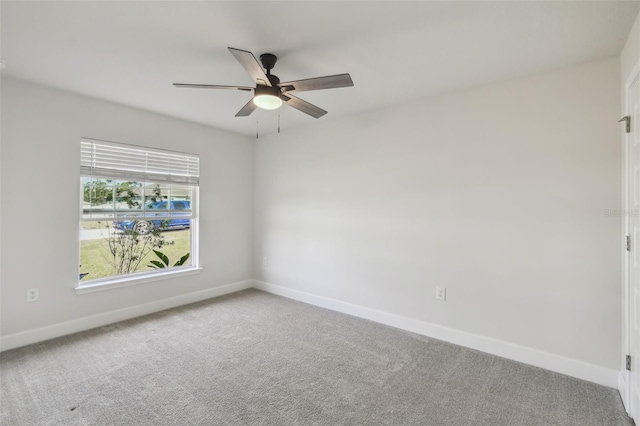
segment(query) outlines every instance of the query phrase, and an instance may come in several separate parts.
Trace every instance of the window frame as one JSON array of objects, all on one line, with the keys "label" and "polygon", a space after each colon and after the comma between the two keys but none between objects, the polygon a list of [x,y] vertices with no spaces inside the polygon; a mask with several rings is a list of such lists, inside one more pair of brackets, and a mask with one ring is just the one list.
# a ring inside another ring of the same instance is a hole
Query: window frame
[{"label": "window frame", "polygon": [[[189,231],[190,235],[190,265],[163,269],[155,269],[114,276],[99,278],[83,282],[79,278],[74,289],[77,294],[83,294],[169,279],[184,276],[196,274],[202,270],[199,257],[199,170],[195,182],[164,182],[170,185],[182,185],[192,187],[190,201],[191,210]],[[78,226],[78,258],[80,258],[81,250],[80,228],[82,223],[104,221],[148,220],[153,221],[154,217],[117,217],[115,205],[112,218],[85,218],[84,205],[84,185],[83,180],[88,177],[96,179],[107,179],[115,181],[135,181],[128,178],[117,176],[92,175],[88,176],[85,169],[79,173],[79,192],[78,205],[79,209]],[[99,140],[83,137],[80,141],[93,143],[118,146],[150,152],[157,152],[184,155],[197,158],[197,165],[199,169],[199,155],[121,143]],[[171,197],[166,200],[167,204],[173,201]],[[143,203],[146,186],[143,186]],[[171,211],[170,207],[167,212]]]}]

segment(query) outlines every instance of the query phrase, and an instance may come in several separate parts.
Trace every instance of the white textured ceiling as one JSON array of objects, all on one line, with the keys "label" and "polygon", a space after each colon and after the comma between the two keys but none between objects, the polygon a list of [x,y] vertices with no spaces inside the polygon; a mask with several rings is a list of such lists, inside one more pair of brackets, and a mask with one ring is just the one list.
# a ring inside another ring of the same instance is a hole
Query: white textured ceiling
[{"label": "white textured ceiling", "polygon": [[[285,81],[349,72],[354,80],[355,87],[297,94],[330,112],[323,120],[432,95],[569,66],[619,54],[638,11],[639,3],[622,1],[520,2],[290,2],[162,2],[1,2],[1,58],[8,64],[1,74],[242,133],[254,135],[258,118],[261,134],[275,131],[278,112],[260,111],[245,119],[233,116],[251,98],[249,92],[184,89],[173,88],[172,82],[232,85],[252,85],[252,81],[228,51],[227,46],[253,51],[256,56],[269,51],[280,58],[273,73]],[[282,128],[314,123],[315,119],[285,106],[281,111]]]}]

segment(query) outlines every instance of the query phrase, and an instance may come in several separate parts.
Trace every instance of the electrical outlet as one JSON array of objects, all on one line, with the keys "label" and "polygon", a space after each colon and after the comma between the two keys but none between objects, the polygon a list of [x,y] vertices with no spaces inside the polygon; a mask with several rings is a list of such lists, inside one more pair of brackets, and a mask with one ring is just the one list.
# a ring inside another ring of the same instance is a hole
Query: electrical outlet
[{"label": "electrical outlet", "polygon": [[28,289],[27,292],[27,302],[35,302],[39,300],[39,288],[34,288],[32,289]]},{"label": "electrical outlet", "polygon": [[262,261],[263,266],[266,266],[264,267],[268,266],[268,257],[264,256],[266,257],[263,257],[263,263]]},{"label": "electrical outlet", "polygon": [[436,287],[436,299],[438,300],[445,301],[446,299],[446,288],[440,287]]}]

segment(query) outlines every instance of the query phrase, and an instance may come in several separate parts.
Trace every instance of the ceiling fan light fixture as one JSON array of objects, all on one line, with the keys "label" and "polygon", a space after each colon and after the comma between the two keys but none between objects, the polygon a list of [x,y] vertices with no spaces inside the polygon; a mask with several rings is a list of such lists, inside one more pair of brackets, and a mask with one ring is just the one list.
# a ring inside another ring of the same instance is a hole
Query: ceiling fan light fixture
[{"label": "ceiling fan light fixture", "polygon": [[258,107],[262,109],[269,110],[273,110],[279,108],[282,104],[282,100],[278,97],[273,95],[265,94],[257,95],[253,98],[254,104]]},{"label": "ceiling fan light fixture", "polygon": [[343,74],[319,77],[282,83],[279,78],[271,73],[278,59],[275,55],[268,53],[260,55],[262,66],[257,60],[253,54],[249,51],[228,47],[229,51],[246,71],[256,84],[255,89],[245,86],[229,86],[202,84],[194,84],[174,83],[174,87],[185,88],[224,89],[247,91],[253,91],[254,96],[236,113],[236,117],[247,117],[258,108],[268,110],[274,110],[279,108],[283,105],[283,101],[289,106],[317,119],[325,115],[328,112],[295,96],[291,92],[300,92],[353,86],[354,84],[349,74]]}]

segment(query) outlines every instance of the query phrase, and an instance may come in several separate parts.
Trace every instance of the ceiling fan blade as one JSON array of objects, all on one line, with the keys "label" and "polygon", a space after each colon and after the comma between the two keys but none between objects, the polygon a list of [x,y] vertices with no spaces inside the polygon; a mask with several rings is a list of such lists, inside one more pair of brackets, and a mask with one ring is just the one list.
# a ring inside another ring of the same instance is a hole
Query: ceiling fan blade
[{"label": "ceiling fan blade", "polygon": [[288,105],[317,119],[328,113],[328,112],[308,102],[294,96],[290,94],[285,95],[281,95],[281,99]]},{"label": "ceiling fan blade", "polygon": [[180,88],[189,88],[212,89],[228,89],[233,90],[250,91],[254,89],[252,87],[240,86],[232,86],[216,85],[194,84],[190,84],[174,83],[173,86]]},{"label": "ceiling fan blade", "polygon": [[243,66],[250,76],[257,84],[264,85],[271,87],[272,86],[270,82],[262,68],[260,64],[255,57],[251,52],[238,49],[230,47],[227,49],[232,53],[239,63]]},{"label": "ceiling fan blade", "polygon": [[244,105],[240,111],[234,116],[239,117],[249,116],[253,111],[254,111],[258,108],[257,107],[253,101],[253,98],[251,98],[248,103]]},{"label": "ceiling fan blade", "polygon": [[293,91],[297,92],[319,90],[346,87],[350,87],[354,85],[353,81],[348,73],[343,74],[307,79],[287,82],[279,84],[284,92]]}]

